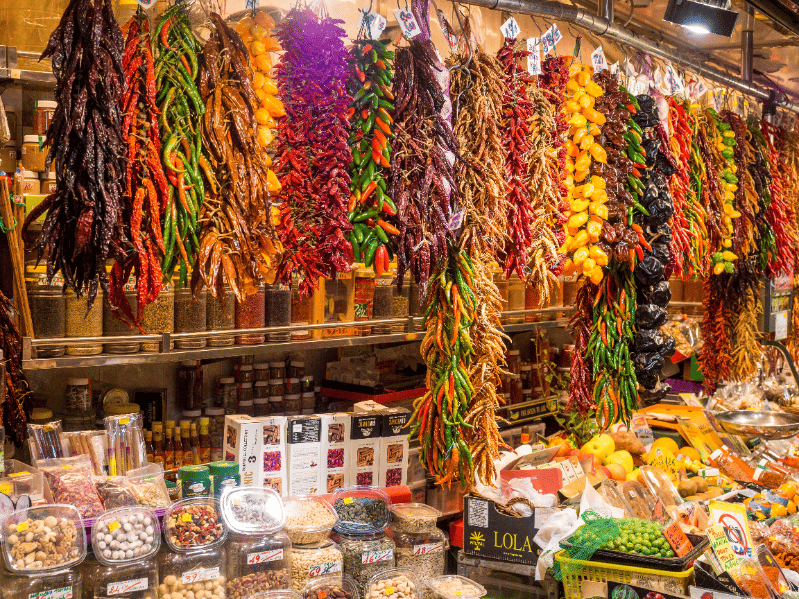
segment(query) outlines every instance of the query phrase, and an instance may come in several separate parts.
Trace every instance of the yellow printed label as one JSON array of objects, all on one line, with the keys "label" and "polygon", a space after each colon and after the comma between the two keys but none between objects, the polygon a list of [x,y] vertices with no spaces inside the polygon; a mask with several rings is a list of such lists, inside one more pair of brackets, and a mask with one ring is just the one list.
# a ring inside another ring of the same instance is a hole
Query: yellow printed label
[{"label": "yellow printed label", "polygon": [[112,521],[108,526],[109,531],[113,532],[118,529],[120,528],[120,524],[116,521]]},{"label": "yellow printed label", "polygon": [[182,515],[182,521],[185,522],[192,522],[193,518],[191,514],[190,514],[187,513]]},{"label": "yellow printed label", "polygon": [[393,586],[390,586],[385,589],[387,595],[391,595],[394,594],[394,590]]},{"label": "yellow printed label", "polygon": [[349,504],[353,503],[353,498],[349,497],[343,499],[345,504]]},{"label": "yellow printed label", "polygon": [[52,432],[54,431],[54,427],[50,425],[45,425],[42,429],[46,432]]},{"label": "yellow printed label", "polygon": [[30,472],[15,472],[17,473],[12,473],[8,474],[8,477],[18,477],[31,474]]},{"label": "yellow printed label", "polygon": [[124,425],[129,423],[129,418],[127,417],[120,419],[119,423],[120,425]]},{"label": "yellow printed label", "polygon": [[18,532],[23,532],[27,530],[28,530],[29,526],[28,522],[23,522],[18,524],[16,528]]},{"label": "yellow printed label", "polygon": [[11,494],[13,490],[13,485],[10,483],[1,483],[0,486],[0,493],[3,494],[7,495],[11,495]]}]

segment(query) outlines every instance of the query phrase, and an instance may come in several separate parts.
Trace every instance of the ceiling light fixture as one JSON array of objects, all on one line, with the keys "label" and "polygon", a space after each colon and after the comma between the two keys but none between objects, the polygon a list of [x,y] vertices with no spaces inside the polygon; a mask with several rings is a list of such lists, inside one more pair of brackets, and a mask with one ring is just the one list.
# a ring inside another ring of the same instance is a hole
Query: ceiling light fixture
[{"label": "ceiling light fixture", "polygon": [[731,37],[737,21],[738,13],[731,10],[731,0],[669,0],[667,8],[664,16],[664,20],[684,27],[694,33],[701,34],[711,33],[722,36]]}]

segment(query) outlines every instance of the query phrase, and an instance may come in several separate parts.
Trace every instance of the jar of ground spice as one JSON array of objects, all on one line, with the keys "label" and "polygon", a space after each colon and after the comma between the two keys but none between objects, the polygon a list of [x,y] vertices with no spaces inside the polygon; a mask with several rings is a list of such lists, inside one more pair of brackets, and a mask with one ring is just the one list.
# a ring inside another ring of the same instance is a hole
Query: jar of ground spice
[{"label": "jar of ground spice", "polygon": [[[291,325],[291,290],[286,286],[279,284],[268,285],[266,291],[266,316],[267,326],[272,327],[286,327]],[[292,334],[288,331],[283,332],[269,333],[267,337],[268,341],[275,342],[282,342],[289,341]]]},{"label": "jar of ground spice", "polygon": [[[158,297],[155,301],[148,304],[143,308],[143,312],[141,318],[141,324],[146,334],[161,334],[167,332],[174,332],[175,289],[168,283],[164,283]],[[160,341],[148,341],[141,343],[140,348],[141,352],[158,352],[160,349]],[[174,345],[174,341],[170,345],[170,350]]]},{"label": "jar of ground spice", "polygon": [[[49,284],[44,266],[33,268],[28,268],[26,275],[26,285],[35,338],[39,339],[58,338],[65,338],[65,299],[62,291],[63,279],[60,274],[55,276]],[[49,358],[64,356],[64,346],[54,345],[36,346],[36,356],[40,358]]]},{"label": "jar of ground spice", "polygon": [[[265,325],[265,287],[261,284],[255,294],[249,296],[241,302],[236,301],[235,316],[236,329],[242,329],[263,328]],[[235,338],[236,344],[251,345],[258,344],[264,342],[264,334],[239,335]]]},{"label": "jar of ground spice", "polygon": [[[175,318],[174,329],[175,333],[196,333],[206,331],[206,321],[207,291],[203,289],[194,294],[187,288],[175,290]],[[184,339],[176,339],[175,346],[179,349],[200,349],[206,347],[207,341],[205,337],[193,337]]]},{"label": "jar of ground spice", "polygon": [[[392,275],[384,276],[375,278],[373,308],[373,312],[372,316],[373,320],[384,320],[393,318],[395,288],[392,284],[393,279]],[[372,334],[391,334],[393,325],[387,324],[372,326]]]},{"label": "jar of ground spice", "polygon": [[[375,274],[371,269],[363,268],[357,270],[355,274],[355,294],[354,317],[355,321],[367,321],[372,320],[375,290]],[[371,334],[372,326],[363,326],[356,329],[357,334],[362,335],[367,335]]]},{"label": "jar of ground spice", "polygon": [[[222,294],[217,294],[217,297],[213,297],[210,293],[206,293],[206,330],[211,332],[229,330],[235,329],[235,295],[229,287],[225,286]],[[234,336],[213,336],[208,338],[208,346],[213,347],[223,347],[233,345],[234,341]]]},{"label": "jar of ground spice", "polygon": [[[65,312],[66,316],[65,329],[66,338],[75,337],[101,337],[103,333],[103,292],[99,290],[91,309],[88,309],[88,295],[84,294],[78,298],[73,291],[68,289],[65,294]],[[90,343],[92,344],[68,345],[65,351],[66,355],[81,356],[97,355],[103,352],[103,346],[99,343]]]},{"label": "jar of ground spice", "polygon": [[[140,334],[139,330],[135,327],[119,318],[108,302],[103,302],[103,335],[107,337],[122,336],[135,336]],[[135,342],[103,343],[103,352],[111,354],[130,354],[139,352],[139,342]],[[135,318],[138,308],[135,278],[131,276],[123,289],[125,297],[131,309],[131,313]]]},{"label": "jar of ground spice", "polygon": [[[291,326],[301,326],[309,324],[310,320],[311,304],[311,294],[303,297],[300,292],[299,277],[294,275],[291,291]],[[307,329],[301,329],[297,330],[292,330],[290,334],[290,339],[307,339],[311,337],[311,332]]]}]

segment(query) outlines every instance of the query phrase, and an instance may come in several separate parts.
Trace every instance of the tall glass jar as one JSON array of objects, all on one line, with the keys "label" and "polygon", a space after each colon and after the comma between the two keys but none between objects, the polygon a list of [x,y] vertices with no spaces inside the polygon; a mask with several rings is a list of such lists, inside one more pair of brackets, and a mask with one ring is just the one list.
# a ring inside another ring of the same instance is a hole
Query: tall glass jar
[{"label": "tall glass jar", "polygon": [[[396,291],[393,300],[393,309],[392,318],[406,318],[409,316],[410,304],[410,286],[406,283],[403,287],[402,291]],[[405,331],[405,323],[400,323],[393,325],[392,330],[395,332],[401,332]]]},{"label": "tall glass jar", "polygon": [[219,377],[219,394],[221,398],[222,404],[225,414],[237,414],[238,396],[238,391],[235,379],[234,377]]},{"label": "tall glass jar", "polygon": [[167,595],[172,599],[188,599],[196,596],[198,591],[203,591],[210,599],[225,599],[226,577],[225,567],[226,559],[226,553],[224,547],[220,546],[209,550],[201,549],[186,553],[177,552],[163,548],[158,558],[159,582],[159,596],[163,597]]},{"label": "tall glass jar", "polygon": [[[65,328],[65,334],[66,338],[75,337],[101,337],[103,333],[103,307],[104,295],[102,291],[98,290],[94,303],[88,313],[88,295],[84,293],[81,297],[77,297],[72,290],[67,290],[65,296],[65,313],[66,317]],[[93,344],[68,345],[65,351],[66,355],[81,356],[97,355],[103,352],[102,344]]]},{"label": "tall glass jar", "polygon": [[176,393],[178,406],[183,410],[200,410],[204,407],[203,402],[203,371],[198,361],[187,360],[189,361],[182,361],[177,372],[177,378]]},{"label": "tall glass jar", "polygon": [[155,558],[138,561],[132,564],[122,565],[104,566],[91,556],[80,565],[83,576],[83,586],[86,599],[106,599],[110,597],[119,597],[123,599],[158,599],[158,566]]},{"label": "tall glass jar", "polygon": [[211,448],[211,462],[221,461],[223,457],[225,412],[223,408],[209,408],[204,411],[209,420],[209,432]]},{"label": "tall glass jar", "polygon": [[[225,286],[223,296],[214,297],[209,293],[207,293],[206,300],[206,329],[209,331],[221,331],[234,329],[235,325],[235,295],[229,287]],[[234,341],[234,336],[213,336],[208,339],[208,346],[213,347],[223,347],[233,345]],[[221,302],[224,298],[224,304]]]},{"label": "tall glass jar", "polygon": [[[265,289],[262,284],[254,295],[249,296],[242,302],[236,302],[235,307],[235,315],[236,329],[264,328],[265,324]],[[236,336],[235,340],[237,344],[248,345],[254,345],[264,342],[264,334],[252,334]]]},{"label": "tall glass jar", "polygon": [[[355,276],[355,321],[367,321],[372,319],[375,293],[375,275],[371,268],[361,268],[356,271]],[[358,335],[367,335],[371,334],[372,326],[363,326],[356,329]]]},{"label": "tall glass jar", "polygon": [[318,543],[303,545],[295,544],[292,548],[291,571],[291,579],[290,584],[292,589],[300,591],[312,580],[317,577],[341,572],[343,567],[343,558],[342,553],[337,544],[326,538]]},{"label": "tall glass jar", "polygon": [[[393,275],[386,275],[375,278],[372,319],[377,320],[393,319],[394,306],[395,287],[392,283],[393,279]],[[372,334],[390,334],[392,331],[392,325],[386,324],[384,325],[374,325],[372,328]]]},{"label": "tall glass jar", "polygon": [[446,536],[439,528],[433,528],[421,533],[409,533],[395,531],[393,535],[394,542],[396,546],[395,550],[396,562],[397,567],[411,568],[421,579],[425,579],[443,575],[446,562],[446,555],[449,548],[449,544]]},{"label": "tall glass jar", "polygon": [[[174,327],[175,333],[194,333],[206,331],[206,321],[207,291],[203,288],[195,296],[189,288],[175,290],[175,322]],[[186,339],[176,339],[175,346],[179,349],[200,349],[206,346],[208,340],[204,337],[194,337]]]},{"label": "tall glass jar", "polygon": [[33,597],[69,597],[73,599],[83,599],[83,578],[79,568],[76,567],[52,574],[32,576],[13,576],[4,572],[0,589],[0,599],[17,599]]},{"label": "tall glass jar", "polygon": [[382,532],[377,534],[355,535],[349,535],[341,534],[339,544],[343,557],[344,574],[352,577],[358,586],[359,592],[363,595],[367,583],[372,576],[386,570],[395,567],[395,544],[393,540]]},{"label": "tall glass jar", "polygon": [[[311,296],[301,297],[300,293],[299,276],[292,276],[291,301],[291,326],[298,326],[306,325],[310,323],[311,302]],[[307,339],[311,337],[311,330],[303,329],[290,332],[291,339]]]},{"label": "tall glass jar", "polygon": [[[131,326],[117,317],[108,302],[103,302],[103,333],[105,337],[124,336],[135,336],[141,333],[136,327]],[[103,352],[111,354],[129,354],[139,352],[139,343],[135,341],[131,342],[107,343],[103,344]],[[124,287],[124,295],[130,307],[132,315],[136,317],[138,306],[135,278],[131,276]]]},{"label": "tall glass jar", "polygon": [[[35,339],[65,338],[65,299],[62,291],[63,279],[59,274],[48,284],[45,270],[42,266],[35,269],[29,268],[26,277],[26,285]],[[64,356],[64,346],[54,345],[36,347],[36,357],[43,358],[50,358]]]},{"label": "tall glass jar", "polygon": [[275,589],[288,589],[291,564],[291,543],[286,534],[278,532],[272,535],[252,535],[231,533],[227,546],[228,557],[227,562],[227,599],[246,599],[255,593]]},{"label": "tall glass jar", "polygon": [[[291,325],[292,319],[292,291],[287,286],[280,284],[268,285],[266,291],[266,318],[267,326],[272,327],[285,327]],[[288,331],[284,332],[269,333],[267,339],[272,342],[282,342],[289,341],[292,334]]]},{"label": "tall glass jar", "polygon": [[[144,307],[141,319],[141,324],[146,334],[155,334],[170,333],[174,331],[174,318],[175,296],[174,288],[168,283],[164,283],[157,299],[153,302],[148,304]],[[140,350],[143,352],[158,352],[160,349],[160,341],[148,341],[140,344]],[[174,342],[170,342],[170,350],[174,346]]]},{"label": "tall glass jar", "polygon": [[[507,310],[512,311],[525,310],[525,287],[518,275],[513,273],[508,282],[508,305]],[[508,318],[508,323],[519,323],[524,321],[524,316],[513,315]]]}]

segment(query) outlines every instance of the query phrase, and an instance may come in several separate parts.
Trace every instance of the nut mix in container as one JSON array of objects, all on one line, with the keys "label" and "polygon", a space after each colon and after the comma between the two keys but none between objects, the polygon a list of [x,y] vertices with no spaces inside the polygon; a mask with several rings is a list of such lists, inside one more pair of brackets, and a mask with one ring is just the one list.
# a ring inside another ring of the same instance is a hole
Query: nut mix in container
[{"label": "nut mix in container", "polygon": [[333,575],[313,578],[302,591],[302,595],[303,599],[360,599],[360,596],[353,580],[349,576]]},{"label": "nut mix in container", "polygon": [[218,546],[210,549],[199,549],[188,552],[178,552],[160,551],[158,571],[159,571],[160,583],[158,587],[160,599],[197,599],[201,596],[205,599],[226,599],[226,578],[223,571],[226,560],[226,553],[223,547]]},{"label": "nut mix in container", "polygon": [[[395,555],[397,567],[412,569],[422,580],[443,575],[446,561],[446,553],[450,547],[446,536],[438,527],[422,533],[409,533],[395,532],[393,536],[395,544]],[[425,591],[421,595],[428,595]]]},{"label": "nut mix in container", "polygon": [[395,567],[395,542],[383,533],[367,535],[341,535],[339,545],[343,555],[343,565],[345,574],[352,577],[358,586],[359,591],[363,592],[368,581],[375,575]]},{"label": "nut mix in container", "polygon": [[333,507],[338,517],[338,522],[335,526],[335,530],[343,534],[370,534],[384,531],[391,521],[391,513],[389,509],[391,501],[388,495],[377,487],[361,486],[354,486],[337,490],[333,495]]},{"label": "nut mix in container", "polygon": [[441,512],[433,507],[419,503],[403,503],[390,506],[393,517],[392,527],[396,532],[415,533],[421,533],[435,528],[437,521],[441,516]]},{"label": "nut mix in container", "polygon": [[150,510],[143,508],[122,507],[118,509],[107,511],[95,521],[92,527],[92,545],[95,557],[104,565],[113,565],[135,561],[140,561],[157,553],[160,546],[160,526],[157,516]]},{"label": "nut mix in container", "polygon": [[87,599],[109,599],[113,598],[126,599],[158,599],[158,588],[159,584],[157,563],[154,557],[146,559],[137,559],[127,564],[104,565],[90,556],[81,565],[81,572],[83,576],[84,593]]},{"label": "nut mix in container", "polygon": [[12,514],[5,520],[3,530],[3,554],[9,571],[34,575],[60,570],[79,564],[86,556],[86,537],[79,511],[75,506],[54,504],[21,510]]},{"label": "nut mix in container", "polygon": [[316,544],[302,545],[293,545],[291,560],[291,588],[300,591],[311,581],[317,577],[341,573],[343,568],[343,557],[338,545],[328,539]]},{"label": "nut mix in container", "polygon": [[411,570],[402,568],[395,568],[376,575],[371,578],[368,584],[364,595],[364,599],[419,599],[421,596],[421,591],[423,586]]},{"label": "nut mix in container", "polygon": [[464,576],[441,576],[427,581],[427,585],[433,593],[435,599],[478,599],[486,595],[486,589],[479,584],[465,577]]},{"label": "nut mix in container", "polygon": [[308,544],[319,543],[327,539],[331,531],[338,521],[336,513],[330,505],[321,498],[306,496],[288,497],[284,503],[286,518],[284,530],[294,544]]},{"label": "nut mix in container", "polygon": [[[283,589],[281,590],[273,590],[247,595],[247,599],[303,599],[302,595],[301,595],[295,591],[288,589]],[[230,595],[228,595],[228,599],[230,599]]]},{"label": "nut mix in container", "polygon": [[169,507],[164,517],[165,531],[165,538],[169,546],[176,551],[183,551],[201,548],[210,548],[221,544],[225,538],[226,531],[219,513],[218,504],[213,499],[193,498],[176,502]]}]

